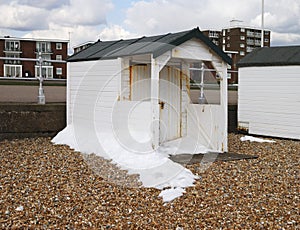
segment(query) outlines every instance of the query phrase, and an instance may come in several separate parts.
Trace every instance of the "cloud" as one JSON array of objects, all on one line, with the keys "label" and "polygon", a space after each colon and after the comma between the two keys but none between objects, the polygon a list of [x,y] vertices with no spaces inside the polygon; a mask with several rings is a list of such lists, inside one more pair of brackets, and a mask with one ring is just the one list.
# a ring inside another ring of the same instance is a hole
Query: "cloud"
[{"label": "cloud", "polygon": [[103,41],[106,40],[111,40],[126,39],[134,37],[137,37],[138,35],[130,33],[130,32],[125,30],[125,29],[118,25],[111,25],[109,26],[104,28],[100,33],[99,39]]},{"label": "cloud", "polygon": [[[74,0],[0,0],[0,8],[1,12],[0,29],[6,29],[11,31],[22,32],[26,36],[37,37],[62,38],[66,39],[71,31],[71,41],[75,45],[91,40],[93,41],[99,38],[102,40],[113,40],[122,38],[126,38],[180,31],[194,28],[198,26],[202,29],[221,29],[229,26],[232,19],[242,20],[246,26],[252,26],[259,27],[261,22],[261,0],[188,0],[184,1],[180,0],[121,0]],[[296,43],[300,44],[300,19],[299,15],[300,9],[300,0],[278,0],[274,1],[265,1],[265,27],[272,30],[272,44],[285,44]],[[113,26],[107,19],[107,15],[109,20],[114,19]],[[113,3],[117,4],[115,7]]]},{"label": "cloud", "polygon": [[46,10],[26,5],[22,5],[18,4],[15,2],[10,2],[10,4],[4,5],[0,5],[1,18],[0,23],[0,27],[5,28],[24,31],[29,30],[33,28],[38,29],[46,29],[47,27],[47,18],[48,14]]},{"label": "cloud", "polygon": [[282,33],[272,32],[271,35],[272,46],[282,46],[282,44],[285,44],[285,46],[290,45],[300,45],[300,34],[290,33]]},{"label": "cloud", "polygon": [[107,12],[113,9],[113,5],[110,0],[85,0],[84,2],[81,0],[70,0],[70,5],[64,5],[58,9],[51,12],[50,20],[65,26],[82,25],[92,26],[93,25],[106,24],[106,16]]},{"label": "cloud", "polygon": [[[179,31],[193,28],[198,26],[202,29],[221,29],[230,26],[230,20],[235,19],[243,20],[245,26],[256,27],[261,27],[261,0],[229,0],[225,1],[217,0],[212,1],[202,0],[193,1],[191,0],[184,1],[180,0],[151,0],[149,1],[138,1],[132,4],[126,13],[125,25],[133,32],[141,34],[154,34]],[[300,9],[300,0],[277,0],[275,1],[265,1],[265,27],[271,30],[274,35],[272,38],[276,44],[279,42],[299,42],[298,35],[300,35],[300,19],[299,15]]]},{"label": "cloud", "polygon": [[248,0],[238,0],[217,1],[197,0],[199,1],[165,0],[154,0],[150,1],[139,1],[133,4],[127,11],[125,23],[131,29],[144,33],[162,33],[172,31],[176,31],[193,28],[198,26],[203,29],[220,29],[225,26],[229,25],[229,21],[234,18],[245,20],[249,20],[259,13],[260,0],[253,0],[250,5]]},{"label": "cloud", "polygon": [[114,8],[110,0],[86,0],[83,2],[80,0],[48,0],[44,1],[36,0],[30,0],[8,1],[2,0],[0,3],[1,18],[0,27],[24,31],[35,30],[48,29],[51,22],[62,26],[76,26],[80,25],[87,26],[96,26],[102,24],[106,24],[106,16],[107,12]]},{"label": "cloud", "polygon": [[[300,10],[300,1],[294,0],[279,0],[270,2],[265,7],[265,15],[264,13],[265,21],[265,26],[275,32],[282,33],[300,33],[300,20],[299,16]],[[261,14],[260,14],[250,22],[260,26],[261,22]]]},{"label": "cloud", "polygon": [[67,5],[69,2],[69,0],[42,0],[44,1],[38,0],[20,0],[17,2],[21,5],[26,5],[31,6],[35,8],[42,8],[47,9],[49,10],[58,8],[62,6],[63,5]]}]

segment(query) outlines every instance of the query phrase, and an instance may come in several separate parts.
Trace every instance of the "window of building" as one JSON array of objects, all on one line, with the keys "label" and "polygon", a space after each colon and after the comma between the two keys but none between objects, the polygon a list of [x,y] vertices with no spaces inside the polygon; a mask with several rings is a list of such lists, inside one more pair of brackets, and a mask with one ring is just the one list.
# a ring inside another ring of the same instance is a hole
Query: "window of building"
[{"label": "window of building", "polygon": [[240,40],[245,40],[245,36],[240,36]]},{"label": "window of building", "polygon": [[62,60],[62,55],[56,55],[56,60]]},{"label": "window of building", "polygon": [[230,46],[229,42],[227,45],[228,49]]},{"label": "window of building", "polygon": [[240,32],[243,32],[241,33],[245,32],[245,28],[240,28]]},{"label": "window of building", "polygon": [[226,50],[226,46],[224,44],[222,49],[223,49],[224,52]]},{"label": "window of building", "polygon": [[227,35],[226,34],[226,31],[224,29],[223,31],[223,36]]},{"label": "window of building", "polygon": [[62,50],[62,43],[56,43],[56,49],[58,50]]},{"label": "window of building", "polygon": [[[43,78],[53,78],[53,66],[42,66],[42,74]],[[35,66],[35,77],[39,77],[40,75],[40,70],[39,66]]]},{"label": "window of building", "polygon": [[4,76],[7,77],[22,77],[22,66],[20,65],[6,65],[5,63],[4,68]]},{"label": "window of building", "polygon": [[5,50],[8,51],[20,51],[20,41],[15,41],[7,40],[9,41],[5,41]]},{"label": "window of building", "polygon": [[240,55],[243,56],[245,55],[245,52],[244,51],[240,51]]},{"label": "window of building", "polygon": [[269,42],[269,40],[270,39],[266,38],[265,37],[264,42]]},{"label": "window of building", "polygon": [[242,42],[240,45],[240,48],[244,48],[245,46],[244,42],[243,44]]},{"label": "window of building", "polygon": [[230,40],[230,36],[227,36],[227,40]]},{"label": "window of building", "polygon": [[264,31],[265,36],[266,35],[269,35],[269,31]]},{"label": "window of building", "polygon": [[41,41],[43,42],[37,42],[36,45],[36,51],[39,52],[45,53],[49,53],[53,52],[51,50],[51,43],[49,42],[45,42]]},{"label": "window of building", "polygon": [[225,44],[226,40],[225,42],[225,38],[223,38],[223,44]]},{"label": "window of building", "polygon": [[56,68],[56,75],[62,75],[62,68]]},{"label": "window of building", "polygon": [[230,31],[230,29],[227,29],[228,34]]}]

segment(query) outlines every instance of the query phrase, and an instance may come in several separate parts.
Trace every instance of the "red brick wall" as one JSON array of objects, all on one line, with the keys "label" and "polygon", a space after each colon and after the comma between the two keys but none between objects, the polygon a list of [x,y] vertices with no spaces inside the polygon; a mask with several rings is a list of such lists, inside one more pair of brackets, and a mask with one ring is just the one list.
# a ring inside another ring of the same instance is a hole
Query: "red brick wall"
[{"label": "red brick wall", "polygon": [[[34,41],[21,41],[21,48],[22,52],[21,57],[24,58],[36,58],[36,52],[35,54],[36,48],[36,42]],[[35,77],[35,66],[36,62],[30,61],[22,61],[23,68],[22,69],[22,76],[25,77],[27,76],[25,74],[26,72],[30,75],[27,77]]]},{"label": "red brick wall", "polygon": [[[54,63],[56,62],[52,63],[53,67],[53,77],[55,78],[59,78],[66,79],[67,73],[67,67],[66,63]],[[56,49],[56,42],[52,42],[51,45],[51,49],[53,53],[51,56],[52,61],[53,60],[56,60],[56,55],[62,55],[62,60],[66,60],[67,59],[67,55],[68,43],[62,43],[62,49]],[[62,68],[62,75],[58,76],[56,73],[56,69],[58,68]]]},{"label": "red brick wall", "polygon": [[[5,56],[4,50],[5,48],[5,42],[4,40],[0,40],[0,56],[3,57]],[[4,75],[4,67],[3,69],[4,65],[4,60],[1,60],[0,58],[0,77],[3,77]]]}]

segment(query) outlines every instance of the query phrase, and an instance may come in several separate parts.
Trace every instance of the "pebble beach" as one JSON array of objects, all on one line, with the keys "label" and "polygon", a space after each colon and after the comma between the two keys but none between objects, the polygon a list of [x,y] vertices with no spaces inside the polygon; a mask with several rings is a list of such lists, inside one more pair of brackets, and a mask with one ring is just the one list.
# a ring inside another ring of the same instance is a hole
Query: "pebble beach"
[{"label": "pebble beach", "polygon": [[184,165],[199,177],[194,186],[187,188],[185,193],[171,202],[165,203],[159,196],[160,190],[142,187],[137,175],[129,175],[124,171],[119,169],[109,161],[94,155],[85,155],[75,151],[66,146],[52,144],[50,138],[36,138],[4,141],[0,142],[0,229],[7,229],[179,229],[300,229],[299,219],[300,195],[300,141],[291,140],[275,139],[275,143],[259,143],[239,140],[244,135],[238,134],[228,134],[229,152],[256,155],[258,159],[229,161],[225,162],[217,161],[211,164],[200,163]]}]

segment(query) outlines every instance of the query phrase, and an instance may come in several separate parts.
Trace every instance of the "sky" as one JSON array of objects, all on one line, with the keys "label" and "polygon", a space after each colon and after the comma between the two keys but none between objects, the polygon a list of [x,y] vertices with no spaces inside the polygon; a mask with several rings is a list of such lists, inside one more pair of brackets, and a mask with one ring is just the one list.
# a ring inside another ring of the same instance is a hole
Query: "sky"
[{"label": "sky", "polygon": [[[70,48],[89,41],[122,39],[183,31],[198,27],[202,30],[209,29],[220,29],[229,27],[231,19],[241,20],[245,26],[256,27],[261,27],[262,0],[142,0],[42,0],[0,0],[0,10],[1,14],[0,27],[0,36],[10,35],[8,36],[31,38],[50,38],[70,40]],[[264,12],[265,28],[271,30],[271,46],[288,45],[300,45],[300,0],[264,0]]]}]

